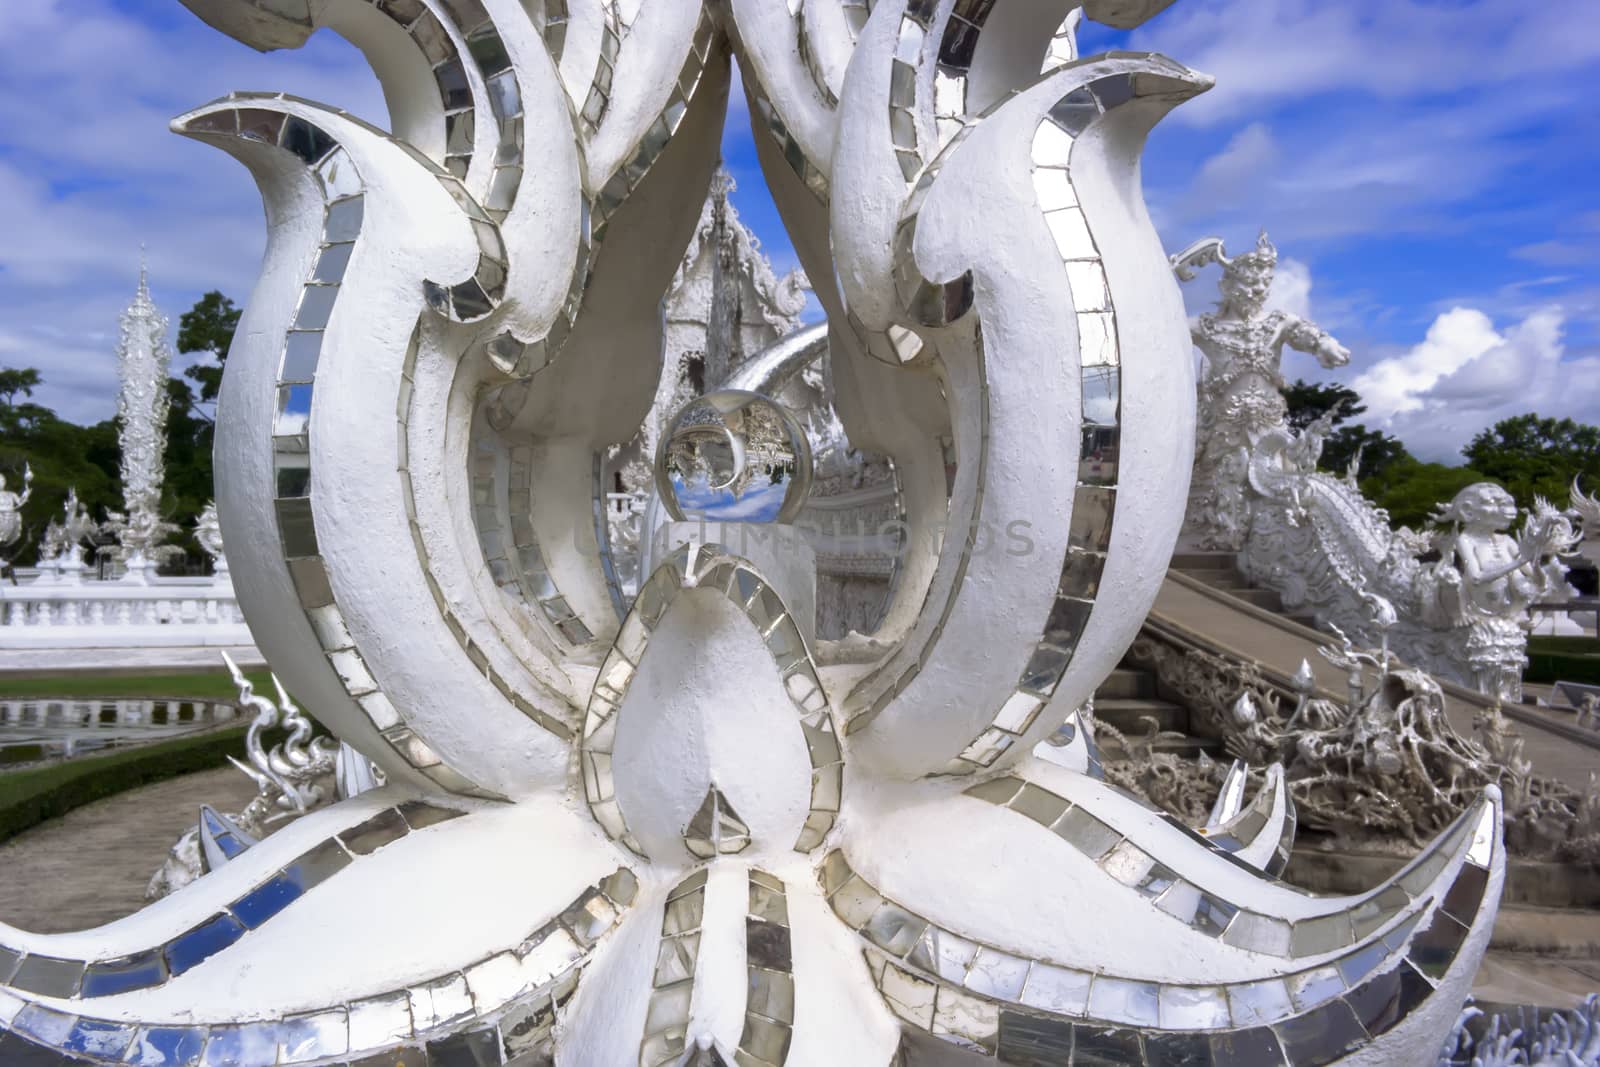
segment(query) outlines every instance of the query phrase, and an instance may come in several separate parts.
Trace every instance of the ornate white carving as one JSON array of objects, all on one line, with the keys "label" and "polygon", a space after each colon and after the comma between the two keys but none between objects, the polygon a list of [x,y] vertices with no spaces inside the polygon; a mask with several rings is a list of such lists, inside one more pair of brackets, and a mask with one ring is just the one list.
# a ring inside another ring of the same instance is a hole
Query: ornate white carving
[{"label": "ornate white carving", "polygon": [[[1595,504],[1574,486],[1572,508],[1566,515],[1541,500],[1515,539],[1505,533],[1519,518],[1510,496],[1493,484],[1472,485],[1439,509],[1429,530],[1391,529],[1388,516],[1360,494],[1352,472],[1337,478],[1316,470],[1333,413],[1297,434],[1287,426],[1279,362],[1284,343],[1315,353],[1325,366],[1341,365],[1349,355],[1329,334],[1294,316],[1262,310],[1276,264],[1276,251],[1263,233],[1255,252],[1229,259],[1218,239],[1203,240],[1172,259],[1180,280],[1193,279],[1195,268],[1215,261],[1224,265],[1220,311],[1200,317],[1193,337],[1210,362],[1200,393],[1201,431],[1186,528],[1200,547],[1240,552],[1240,565],[1252,583],[1280,592],[1287,610],[1310,608],[1321,624],[1341,627],[1359,641],[1374,645],[1386,640],[1405,661],[1424,671],[1512,701],[1520,700],[1530,605],[1566,599],[1565,569],[1559,559],[1577,548],[1585,525],[1595,528]],[[1372,611],[1373,596],[1390,605],[1394,620],[1380,629]],[[1438,554],[1438,563],[1423,563],[1418,556]]]},{"label": "ornate white carving", "polygon": [[[30,464],[24,468],[23,491],[19,494],[8,489],[5,477],[0,474],[0,552],[7,552],[21,540],[23,530],[21,510],[31,498],[33,477]],[[0,571],[9,566],[9,560],[0,559]]]},{"label": "ornate white carving", "polygon": [[212,559],[215,573],[219,575],[228,573],[228,564],[225,555],[223,537],[217,513],[215,501],[210,501],[197,519],[194,534],[199,545]]},{"label": "ornate white carving", "polygon": [[1436,1067],[1600,1067],[1600,995],[1589,995],[1578,1008],[1568,1011],[1523,1007],[1513,1012],[1502,1010],[1489,1017],[1469,1000]]},{"label": "ornate white carving", "polygon": [[1350,355],[1330,334],[1298,316],[1280,310],[1264,311],[1277,265],[1278,252],[1263,229],[1253,251],[1229,258],[1221,239],[1206,238],[1171,258],[1179,280],[1192,281],[1198,268],[1214,262],[1223,266],[1219,287],[1222,298],[1215,313],[1201,314],[1193,328],[1193,341],[1207,359],[1199,390],[1199,438],[1185,530],[1204,549],[1239,551],[1249,530],[1248,460],[1262,434],[1285,426],[1287,409],[1282,393],[1281,359],[1285,345],[1315,355],[1325,368],[1344,366]]},{"label": "ornate white carving", "polygon": [[147,582],[161,556],[182,552],[174,545],[163,551],[160,542],[180,528],[161,519],[166,428],[170,407],[168,380],[172,354],[167,338],[169,324],[154,303],[149,290],[147,269],[142,264],[136,296],[121,317],[117,353],[119,377],[118,425],[124,504],[123,512],[110,512],[103,530],[117,539],[109,554],[123,563],[131,580]]},{"label": "ornate white carving", "polygon": [[1588,863],[1600,858],[1600,784],[1580,793],[1560,782],[1535,775],[1522,754],[1523,741],[1495,706],[1476,721],[1476,737],[1463,737],[1446,718],[1443,692],[1428,673],[1401,666],[1386,648],[1362,649],[1341,632],[1339,645],[1320,648],[1321,656],[1347,673],[1351,690],[1342,704],[1315,697],[1308,669],[1289,706],[1266,684],[1213,692],[1235,694],[1221,725],[1228,753],[1255,766],[1282,763],[1302,824],[1329,833],[1350,844],[1401,840],[1420,845],[1460,817],[1486,785],[1495,785],[1503,793],[1507,848],[1521,855]]},{"label": "ornate white carving", "polygon": [[[1563,601],[1567,596],[1565,556],[1575,550],[1592,518],[1585,517],[1576,491],[1573,509],[1565,515],[1543,500],[1524,518],[1517,537],[1505,533],[1519,518],[1509,494],[1491,482],[1469,486],[1437,511],[1428,531],[1391,530],[1387,516],[1348,482],[1316,471],[1320,427],[1313,427],[1297,438],[1284,427],[1261,436],[1250,464],[1250,525],[1240,564],[1252,582],[1281,592],[1286,609],[1313,609],[1320,624],[1343,627],[1357,640],[1376,645],[1381,637],[1368,606],[1372,595],[1390,602],[1397,617],[1386,633],[1391,646],[1408,664],[1514,703],[1520,699],[1531,604]],[[1432,552],[1437,562],[1420,560]]]}]

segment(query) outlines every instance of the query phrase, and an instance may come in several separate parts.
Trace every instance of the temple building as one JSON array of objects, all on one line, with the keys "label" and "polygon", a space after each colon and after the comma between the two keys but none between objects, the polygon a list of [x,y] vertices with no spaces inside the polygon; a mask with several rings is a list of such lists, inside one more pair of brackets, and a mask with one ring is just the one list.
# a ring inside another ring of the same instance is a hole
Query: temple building
[{"label": "temple building", "polygon": [[[687,402],[723,384],[753,356],[804,327],[810,282],[799,268],[779,277],[730,198],[737,185],[726,169],[719,169],[681,266],[664,301],[664,348],[655,400],[636,437],[608,456],[607,483],[611,493],[611,532],[619,569],[630,575],[638,530],[630,527],[642,519],[628,498],[641,502],[653,489],[652,463],[664,426]],[[869,634],[881,621],[895,567],[900,521],[892,463],[853,449],[832,407],[830,366],[825,355],[787,381],[774,397],[798,417],[809,437],[815,460],[815,485],[799,524],[809,530],[818,558],[818,636],[840,639],[853,630]]]}]

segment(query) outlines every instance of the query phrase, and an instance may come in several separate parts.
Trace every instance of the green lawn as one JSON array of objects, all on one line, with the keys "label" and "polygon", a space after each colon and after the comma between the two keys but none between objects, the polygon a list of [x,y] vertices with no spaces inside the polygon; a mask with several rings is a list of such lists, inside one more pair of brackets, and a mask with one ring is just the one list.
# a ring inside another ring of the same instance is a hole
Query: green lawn
[{"label": "green lawn", "polygon": [[[76,673],[40,677],[0,678],[0,699],[58,698],[79,699],[102,698],[139,698],[162,697],[230,699],[237,697],[237,690],[229,674],[224,670],[159,675],[149,674]],[[245,673],[258,693],[276,700],[270,674],[264,670]]]}]

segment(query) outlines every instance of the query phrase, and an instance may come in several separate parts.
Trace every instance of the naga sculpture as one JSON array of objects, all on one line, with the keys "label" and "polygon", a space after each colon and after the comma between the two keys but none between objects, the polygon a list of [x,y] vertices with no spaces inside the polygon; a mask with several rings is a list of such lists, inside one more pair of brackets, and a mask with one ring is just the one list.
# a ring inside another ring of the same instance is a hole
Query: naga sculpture
[{"label": "naga sculpture", "polygon": [[[1183,304],[1137,185],[1148,130],[1210,81],[1159,55],[1071,55],[1071,2],[639,0],[185,0],[207,22],[261,48],[295,46],[326,25],[362,46],[387,89],[393,133],[293,96],[240,93],[182,116],[176,129],[236,154],[262,185],[271,244],[229,357],[218,413],[218,503],[241,605],[285,686],[387,774],[387,786],[305,815],[149,909],[96,931],[51,937],[0,927],[0,1059],[137,1064],[709,1065],[1423,1063],[1437,1058],[1485,949],[1504,877],[1498,793],[1491,788],[1394,880],[1358,898],[1314,898],[1273,880],[1291,825],[1280,797],[1194,832],[1079,769],[1032,757],[1108,675],[1142,624],[1179,532],[1193,453],[1193,382]],[[764,570],[681,524],[631,603],[621,597],[604,540],[600,459],[636,432],[660,370],[660,308],[715,167],[732,55],[738,55],[768,181],[829,317],[836,403],[851,440],[895,461],[911,536],[873,663],[817,668],[799,598],[813,577],[802,545]],[[1086,15],[1131,29],[1167,6],[1163,0],[1092,0]],[[981,551],[980,538],[1025,523],[1031,552]]]},{"label": "naga sculpture", "polygon": [[1520,700],[1530,605],[1566,599],[1564,556],[1575,550],[1586,529],[1600,529],[1600,504],[1573,488],[1571,509],[1565,514],[1540,500],[1516,539],[1505,533],[1519,518],[1510,494],[1489,482],[1468,487],[1435,514],[1433,531],[1392,530],[1388,516],[1363,496],[1351,471],[1339,478],[1317,470],[1332,414],[1296,433],[1288,424],[1279,364],[1285,343],[1314,354],[1325,367],[1343,366],[1350,354],[1327,333],[1292,314],[1263,311],[1277,260],[1276,250],[1264,233],[1251,253],[1229,258],[1220,239],[1205,239],[1171,258],[1179,280],[1193,280],[1197,268],[1213,262],[1223,264],[1219,311],[1199,317],[1193,341],[1207,355],[1208,370],[1200,389],[1200,434],[1185,533],[1201,549],[1235,552],[1249,581],[1280,592],[1286,610],[1312,609],[1320,625],[1336,625],[1367,645],[1380,643],[1369,606],[1373,595],[1392,605],[1398,620],[1383,636],[1413,667],[1509,701]]},{"label": "naga sculpture", "polygon": [[1520,701],[1531,605],[1564,601],[1568,595],[1562,558],[1575,551],[1587,531],[1600,530],[1600,503],[1573,486],[1568,512],[1539,499],[1514,538],[1506,532],[1520,517],[1514,501],[1504,489],[1490,482],[1468,486],[1435,512],[1431,530],[1391,529],[1387,514],[1369,501],[1351,481],[1317,471],[1321,427],[1313,426],[1297,437],[1284,426],[1261,435],[1250,458],[1251,526],[1239,563],[1252,582],[1279,590],[1286,609],[1311,608],[1320,624],[1341,627],[1359,641],[1377,645],[1379,637],[1368,606],[1375,595],[1392,604],[1396,619],[1384,635],[1392,648],[1410,666],[1511,702]]},{"label": "naga sculpture", "polygon": [[1206,371],[1199,388],[1199,441],[1185,529],[1203,549],[1237,551],[1243,548],[1249,529],[1248,461],[1261,434],[1285,425],[1288,412],[1282,392],[1281,358],[1285,345],[1314,355],[1325,369],[1345,366],[1351,354],[1327,332],[1298,316],[1281,310],[1265,311],[1279,257],[1276,248],[1263,230],[1253,251],[1229,258],[1221,239],[1206,238],[1171,258],[1180,281],[1193,280],[1197,269],[1213,262],[1223,266],[1219,287],[1222,298],[1215,313],[1201,314],[1193,330],[1193,340],[1206,358]]}]

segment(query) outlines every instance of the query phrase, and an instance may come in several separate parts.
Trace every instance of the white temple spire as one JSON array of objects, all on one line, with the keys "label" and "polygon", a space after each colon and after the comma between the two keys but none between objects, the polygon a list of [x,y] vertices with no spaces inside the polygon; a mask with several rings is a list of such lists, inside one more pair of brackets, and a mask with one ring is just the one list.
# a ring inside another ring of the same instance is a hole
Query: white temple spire
[{"label": "white temple spire", "polygon": [[170,323],[154,304],[149,287],[147,255],[142,248],[139,281],[134,298],[121,317],[117,354],[121,386],[118,407],[124,513],[112,516],[107,528],[116,534],[130,579],[146,578],[154,571],[153,549],[172,528],[161,521],[159,512],[164,478],[164,456],[170,401],[167,384],[172,356],[167,336]]}]

